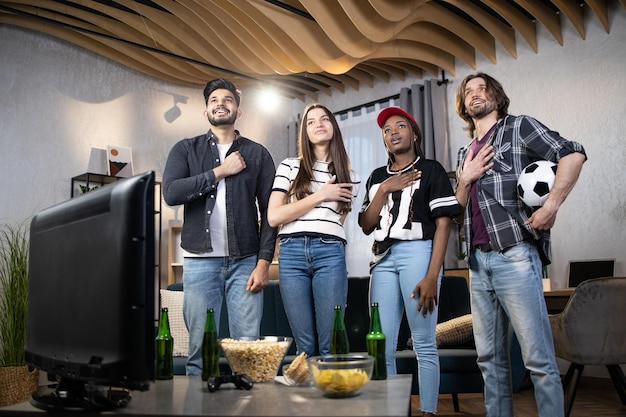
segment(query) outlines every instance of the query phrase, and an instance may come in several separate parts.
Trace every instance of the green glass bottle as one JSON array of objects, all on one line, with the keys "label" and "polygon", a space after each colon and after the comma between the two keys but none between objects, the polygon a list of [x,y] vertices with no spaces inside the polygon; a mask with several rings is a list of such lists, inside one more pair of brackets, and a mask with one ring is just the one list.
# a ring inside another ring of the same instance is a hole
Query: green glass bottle
[{"label": "green glass bottle", "polygon": [[174,340],[171,334],[170,329],[167,308],[162,308],[161,311],[159,325],[157,335],[155,342],[156,356],[156,379],[159,380],[173,379],[173,350]]},{"label": "green glass bottle", "polygon": [[375,302],[371,304],[371,310],[369,330],[368,334],[366,336],[367,353],[375,358],[372,376],[372,380],[382,380],[387,378],[386,359],[385,349],[386,343],[386,337],[382,331],[380,319],[378,303]]},{"label": "green glass bottle", "polygon": [[349,353],[349,345],[348,336],[345,325],[341,306],[337,304],[334,308],[334,316],[332,336],[331,340],[330,349],[330,354],[345,354]]},{"label": "green glass bottle", "polygon": [[202,359],[203,363],[202,368],[202,380],[206,381],[211,376],[220,376],[219,361],[219,350],[217,330],[213,308],[208,308],[203,338],[202,353]]}]

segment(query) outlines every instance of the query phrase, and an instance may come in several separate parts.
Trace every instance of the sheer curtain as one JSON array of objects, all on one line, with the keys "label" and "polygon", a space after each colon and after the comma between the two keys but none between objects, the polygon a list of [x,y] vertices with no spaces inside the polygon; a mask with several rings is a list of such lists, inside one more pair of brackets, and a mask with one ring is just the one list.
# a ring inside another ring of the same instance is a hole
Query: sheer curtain
[{"label": "sheer curtain", "polygon": [[350,158],[352,167],[359,175],[361,182],[358,195],[352,210],[348,215],[344,224],[347,238],[346,255],[347,268],[349,276],[369,276],[369,264],[372,258],[371,250],[373,239],[372,235],[366,236],[358,225],[358,216],[365,193],[365,184],[370,174],[375,168],[385,165],[387,161],[387,156],[382,139],[381,132],[376,122],[376,118],[381,109],[390,105],[389,101],[369,105],[341,114],[337,118],[344,140],[347,152]]},{"label": "sheer curtain", "polygon": [[[424,134],[423,147],[427,159],[437,159],[447,171],[452,171],[452,163],[449,146],[449,139],[447,123],[447,109],[445,95],[445,84],[439,85],[436,80],[425,80],[423,85],[415,84],[401,90],[398,96],[345,112],[339,112],[337,118],[352,166],[362,179],[355,205],[347,217],[344,225],[348,242],[346,248],[346,259],[349,276],[369,276],[369,263],[372,258],[371,248],[373,241],[372,235],[366,236],[358,225],[358,215],[365,193],[365,184],[370,174],[374,169],[387,164],[387,154],[383,143],[381,131],[376,122],[377,115],[384,108],[392,105],[400,107],[414,115]],[[450,242],[452,246],[452,253],[454,258],[454,243]]]}]

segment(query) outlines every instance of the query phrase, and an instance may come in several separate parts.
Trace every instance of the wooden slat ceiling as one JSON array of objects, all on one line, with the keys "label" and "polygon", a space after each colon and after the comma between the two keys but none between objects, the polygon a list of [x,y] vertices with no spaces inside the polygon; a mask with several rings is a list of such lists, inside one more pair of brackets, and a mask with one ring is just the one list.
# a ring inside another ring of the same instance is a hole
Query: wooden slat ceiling
[{"label": "wooden slat ceiling", "polygon": [[372,85],[375,80],[404,79],[407,75],[439,77],[443,71],[454,74],[457,61],[476,69],[476,57],[480,54],[496,64],[496,47],[497,43],[514,58],[517,54],[517,41],[525,42],[537,53],[537,26],[541,24],[558,43],[563,44],[562,26],[566,18],[584,40],[586,23],[596,18],[609,33],[609,12],[617,1],[626,9],[626,0],[333,0],[12,0],[0,0],[0,22],[46,33],[80,46],[153,77],[184,85],[203,86],[207,80],[217,77],[228,77],[241,87],[262,84],[274,85],[284,95],[305,101],[316,100],[319,92],[330,94]]}]

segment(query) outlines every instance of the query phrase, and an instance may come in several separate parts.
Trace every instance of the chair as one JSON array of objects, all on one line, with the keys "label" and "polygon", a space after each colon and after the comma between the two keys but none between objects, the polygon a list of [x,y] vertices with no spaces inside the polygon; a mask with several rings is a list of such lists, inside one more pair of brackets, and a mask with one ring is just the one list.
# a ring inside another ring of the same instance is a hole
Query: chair
[{"label": "chair", "polygon": [[561,313],[549,316],[555,348],[556,357],[572,362],[563,381],[565,397],[565,416],[570,415],[575,395],[585,365],[606,365],[622,403],[626,405],[626,378],[619,364],[626,364],[626,328],[623,321],[626,314],[626,277],[611,277],[586,280],[577,287]]}]

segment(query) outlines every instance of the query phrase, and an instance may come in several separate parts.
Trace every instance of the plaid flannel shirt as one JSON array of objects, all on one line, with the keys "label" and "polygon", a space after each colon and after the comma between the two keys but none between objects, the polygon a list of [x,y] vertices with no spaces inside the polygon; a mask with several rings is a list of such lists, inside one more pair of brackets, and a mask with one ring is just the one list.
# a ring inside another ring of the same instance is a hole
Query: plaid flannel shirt
[{"label": "plaid flannel shirt", "polygon": [[[537,230],[523,223],[532,215],[532,209],[528,207],[519,199],[517,191],[517,179],[524,168],[532,162],[539,160],[547,160],[557,163],[562,157],[574,152],[585,153],[583,146],[577,142],[569,141],[560,136],[558,132],[552,131],[532,117],[508,115],[497,121],[496,130],[488,142],[494,146],[495,155],[493,159],[494,165],[477,182],[477,191],[479,207],[485,222],[492,249],[500,251],[528,240],[536,241],[544,265],[550,264],[550,230],[543,231]],[[467,254],[471,252],[471,206],[469,200],[465,210],[464,227]],[[470,147],[470,143],[459,150],[457,161],[457,178],[461,172],[464,160]]]}]

